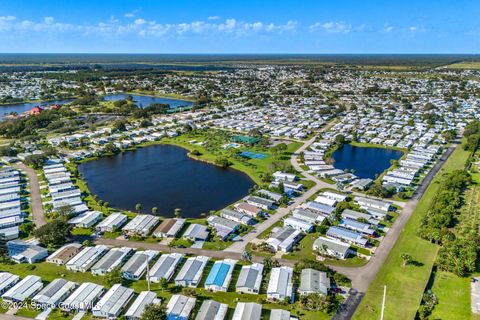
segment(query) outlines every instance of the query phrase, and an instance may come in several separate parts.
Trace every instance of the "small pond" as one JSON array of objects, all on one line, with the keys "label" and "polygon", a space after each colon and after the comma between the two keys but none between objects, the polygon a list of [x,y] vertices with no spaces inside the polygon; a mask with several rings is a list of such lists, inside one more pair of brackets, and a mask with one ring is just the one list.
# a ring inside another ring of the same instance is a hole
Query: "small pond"
[{"label": "small pond", "polygon": [[346,144],[334,152],[332,156],[334,161],[333,165],[335,168],[345,170],[352,170],[355,175],[361,178],[367,178],[374,179],[391,166],[390,160],[397,160],[401,158],[403,154],[401,151],[383,148],[367,147],[361,147],[353,146],[350,144]]}]

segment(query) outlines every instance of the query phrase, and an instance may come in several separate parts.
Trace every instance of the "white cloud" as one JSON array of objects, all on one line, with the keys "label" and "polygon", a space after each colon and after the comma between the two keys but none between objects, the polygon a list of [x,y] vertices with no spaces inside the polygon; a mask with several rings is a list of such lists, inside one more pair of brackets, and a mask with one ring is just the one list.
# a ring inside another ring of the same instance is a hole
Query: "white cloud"
[{"label": "white cloud", "polygon": [[141,9],[136,9],[132,11],[124,14],[124,17],[128,18],[132,18],[136,17],[140,10]]},{"label": "white cloud", "polygon": [[327,22],[323,23],[317,22],[313,24],[309,27],[311,31],[315,31],[320,30],[329,33],[348,33],[352,30],[352,26],[349,24],[341,21],[339,22]]},{"label": "white cloud", "polygon": [[38,22],[27,20],[18,20],[12,16],[0,16],[0,32],[12,31],[20,32],[23,34],[39,32],[47,32],[51,34],[68,32],[83,35],[87,35],[98,34],[107,36],[112,35],[126,35],[130,34],[145,37],[149,36],[156,37],[195,35],[200,35],[211,36],[218,35],[247,36],[255,34],[278,34],[295,31],[297,27],[297,22],[293,21],[289,21],[284,24],[267,23],[260,21],[251,22],[239,21],[233,18],[227,19],[223,21],[216,22],[208,20],[204,21],[197,21],[178,23],[161,23],[154,20],[147,20],[139,17],[129,22],[123,22],[113,16],[106,21],[102,21],[95,24],[74,24],[58,22],[52,17],[46,17],[42,20]]},{"label": "white cloud", "polygon": [[388,33],[389,33],[395,30],[395,27],[391,25],[387,24],[385,24],[382,31]]},{"label": "white cloud", "polygon": [[16,20],[16,17],[14,16],[0,16],[0,20],[3,21],[11,21]]},{"label": "white cloud", "polygon": [[220,19],[220,17],[216,15],[214,16],[210,16],[206,19],[211,20],[216,20]]},{"label": "white cloud", "polygon": [[45,17],[44,20],[45,23],[48,24],[53,24],[54,22],[54,18],[50,16],[49,17]]}]

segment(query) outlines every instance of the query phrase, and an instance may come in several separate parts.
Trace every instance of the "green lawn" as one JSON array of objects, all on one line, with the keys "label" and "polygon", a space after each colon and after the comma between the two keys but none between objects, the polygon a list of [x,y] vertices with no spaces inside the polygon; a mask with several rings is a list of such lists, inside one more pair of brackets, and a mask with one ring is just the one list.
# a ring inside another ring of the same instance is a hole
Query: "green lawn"
[{"label": "green lawn", "polygon": [[[437,252],[439,247],[417,236],[417,230],[424,215],[427,211],[439,187],[439,181],[443,175],[456,169],[463,169],[470,153],[464,150],[459,145],[436,176],[421,199],[407,224],[383,265],[367,291],[353,318],[358,319],[379,319],[384,285],[387,285],[387,291],[385,309],[385,319],[413,319],[420,304],[422,296],[428,281]],[[403,253],[409,253],[417,264],[402,266],[402,260],[400,256]]]},{"label": "green lawn", "polygon": [[282,257],[282,258],[294,260],[301,260],[303,259],[316,260],[316,256],[313,252],[313,244],[316,239],[320,236],[320,233],[310,233],[305,236],[295,247],[291,253],[285,254]]},{"label": "green lawn", "polygon": [[18,316],[20,316],[30,318],[35,318],[41,311],[42,310],[37,310],[30,308],[22,308],[21,310],[20,308],[16,314]]},{"label": "green lawn", "polygon": [[433,276],[433,285],[431,290],[436,296],[438,300],[438,304],[434,308],[430,319],[437,319],[462,320],[471,319],[480,319],[480,315],[475,315],[471,313],[470,292],[470,277],[459,277],[449,272],[437,271]]}]

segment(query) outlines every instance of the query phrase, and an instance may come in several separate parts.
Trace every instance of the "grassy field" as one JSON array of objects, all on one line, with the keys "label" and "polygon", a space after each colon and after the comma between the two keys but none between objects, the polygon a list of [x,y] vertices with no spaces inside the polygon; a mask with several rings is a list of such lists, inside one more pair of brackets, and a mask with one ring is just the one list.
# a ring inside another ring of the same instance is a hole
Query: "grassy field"
[{"label": "grassy field", "polygon": [[[423,293],[429,279],[433,264],[439,247],[422,239],[417,234],[417,230],[439,187],[439,181],[443,175],[456,169],[463,169],[470,154],[459,145],[437,174],[420,201],[386,260],[367,291],[353,318],[358,319],[379,319],[384,285],[387,285],[387,291],[385,309],[385,319],[413,319],[420,304]],[[402,260],[400,256],[403,252],[410,254],[416,263],[406,266],[402,266]]]},{"label": "grassy field", "polygon": [[469,69],[476,70],[480,69],[480,62],[467,62],[463,61],[465,62],[461,62],[453,64],[447,66],[448,69]]},{"label": "grassy field", "polygon": [[476,316],[471,313],[470,305],[470,278],[468,277],[461,278],[451,273],[442,271],[437,271],[432,275],[433,281],[433,285],[430,290],[435,294],[438,300],[438,304],[434,308],[430,318],[435,319],[463,320],[470,319],[480,319],[480,316]]}]

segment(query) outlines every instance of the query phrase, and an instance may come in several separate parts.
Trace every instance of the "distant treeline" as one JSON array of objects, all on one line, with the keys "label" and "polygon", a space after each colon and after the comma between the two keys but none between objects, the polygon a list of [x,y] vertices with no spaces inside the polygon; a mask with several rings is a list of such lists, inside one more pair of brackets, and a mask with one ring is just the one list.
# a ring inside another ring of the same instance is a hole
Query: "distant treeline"
[{"label": "distant treeline", "polygon": [[[261,61],[265,63],[286,62],[290,61],[293,63],[312,62],[357,65],[418,65],[443,65],[466,61],[480,61],[480,55],[443,54],[0,54],[0,64],[15,64],[19,65],[38,64],[79,65],[84,64],[88,65],[97,64],[135,64],[135,68],[141,67],[136,63],[159,65],[170,65],[167,70],[176,70],[171,68],[198,67],[203,67],[217,63],[223,64]],[[183,64],[174,67],[173,63]]]}]

